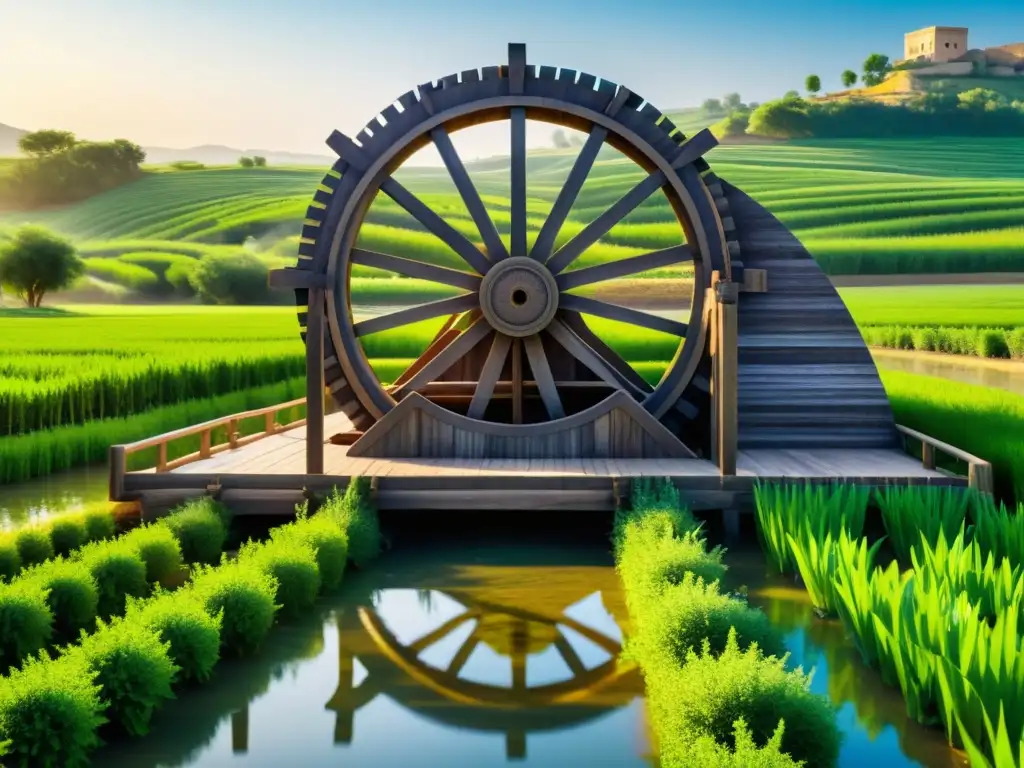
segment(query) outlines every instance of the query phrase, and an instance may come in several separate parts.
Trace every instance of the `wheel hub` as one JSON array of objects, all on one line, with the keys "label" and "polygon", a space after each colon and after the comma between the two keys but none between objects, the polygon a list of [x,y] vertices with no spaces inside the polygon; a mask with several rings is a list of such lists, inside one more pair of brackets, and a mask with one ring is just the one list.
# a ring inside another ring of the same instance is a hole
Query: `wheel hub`
[{"label": "wheel hub", "polygon": [[554,277],[545,265],[529,257],[520,256],[507,258],[494,265],[482,279],[480,290],[480,304],[482,313],[490,325],[499,332],[514,337],[523,337],[538,333],[550,324],[558,309],[559,291]]}]

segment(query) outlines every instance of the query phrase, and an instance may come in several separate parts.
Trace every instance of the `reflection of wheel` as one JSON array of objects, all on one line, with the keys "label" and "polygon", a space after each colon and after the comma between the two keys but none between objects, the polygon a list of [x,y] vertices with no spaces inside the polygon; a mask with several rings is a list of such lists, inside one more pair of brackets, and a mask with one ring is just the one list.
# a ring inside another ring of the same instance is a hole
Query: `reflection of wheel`
[{"label": "reflection of wheel", "polygon": [[[471,418],[517,424],[557,419],[590,406],[615,390],[625,390],[655,416],[671,426],[697,417],[698,409],[684,398],[693,386],[705,392],[707,384],[693,380],[706,355],[704,297],[715,270],[727,277],[729,267],[721,220],[700,173],[708,168],[701,156],[716,144],[706,130],[689,140],[639,96],[611,82],[562,68],[526,66],[524,45],[509,48],[509,66],[471,70],[420,86],[387,108],[353,141],[336,132],[327,142],[342,156],[308,210],[298,268],[326,275],[329,335],[325,349],[325,379],[337,401],[359,429],[366,429],[411,391],[447,393],[438,402]],[[589,136],[532,245],[528,247],[525,121],[529,118],[585,131]],[[509,119],[511,128],[511,192],[509,241],[506,247],[450,139],[460,128]],[[693,262],[694,283],[689,324],[579,295],[573,290],[685,262]],[[680,225],[678,245],[637,256],[573,269],[592,245],[658,190],[663,190]],[[381,191],[451,249],[444,264],[360,249],[357,242],[366,211]],[[579,233],[556,249],[556,239],[604,143],[619,149],[648,174]],[[357,322],[353,314],[351,271],[354,265],[425,280],[462,291],[459,295]],[[477,242],[459,232],[394,178],[394,173],[413,152],[430,143],[437,148],[480,236]],[[586,323],[584,314],[678,336],[678,351],[661,380],[652,387]],[[359,340],[368,335],[443,316],[448,318],[424,355],[390,387],[383,386],[372,369]],[[307,289],[298,288],[299,307],[308,303]]]},{"label": "reflection of wheel", "polygon": [[[409,643],[402,644],[374,608],[361,607],[340,617],[341,678],[338,690],[326,707],[338,711],[337,741],[348,742],[353,738],[353,713],[381,694],[430,719],[455,727],[506,734],[510,757],[525,755],[526,733],[560,729],[590,721],[630,702],[643,691],[638,671],[633,665],[620,663],[621,643],[568,616],[547,616],[536,612],[494,605],[449,594],[466,608],[456,616]],[[483,643],[512,662],[512,686],[491,685],[464,679],[460,674],[475,649]],[[530,656],[553,646],[572,674],[567,680],[528,687],[525,673]],[[420,658],[424,651],[465,628],[470,621],[475,625],[444,668],[433,666]],[[611,657],[601,664],[588,668],[564,635],[563,626],[575,631],[605,651]],[[366,678],[355,684],[353,658],[367,670]]]}]

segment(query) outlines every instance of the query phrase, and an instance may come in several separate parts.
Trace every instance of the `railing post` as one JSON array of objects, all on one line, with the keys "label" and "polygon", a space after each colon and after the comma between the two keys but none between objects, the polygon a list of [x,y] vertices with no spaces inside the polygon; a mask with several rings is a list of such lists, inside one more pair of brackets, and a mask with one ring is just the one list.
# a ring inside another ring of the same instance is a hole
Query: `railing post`
[{"label": "railing post", "polygon": [[718,466],[722,475],[736,475],[738,425],[737,402],[738,334],[738,314],[737,309],[738,285],[730,281],[719,280],[715,285],[715,343],[714,366],[715,439],[716,457]]},{"label": "railing post", "polygon": [[166,472],[168,460],[167,449],[167,442],[161,442],[158,447],[158,455],[157,459],[156,472]]},{"label": "railing post", "polygon": [[239,435],[239,423],[238,419],[231,419],[228,424],[228,436],[229,444],[231,449],[236,449]]},{"label": "railing post", "polygon": [[971,488],[983,493],[992,494],[994,490],[992,467],[990,463],[970,462],[968,470],[968,486]]},{"label": "railing post", "polygon": [[934,446],[922,440],[922,464],[925,469],[935,469],[935,450]]},{"label": "railing post", "polygon": [[307,388],[306,411],[306,472],[311,475],[323,474],[324,456],[324,401],[325,389],[323,365],[324,359],[324,311],[325,293],[323,288],[315,287],[309,289],[306,337],[306,364]]},{"label": "railing post", "polygon": [[269,411],[264,414],[264,422],[265,420],[264,430],[265,434],[272,435],[276,433],[277,429],[276,417],[277,413],[273,411]]},{"label": "railing post", "polygon": [[200,434],[200,447],[199,454],[201,459],[209,458],[211,454],[211,429],[205,429]]},{"label": "railing post", "polygon": [[126,451],[124,445],[112,445],[108,452],[109,470],[108,496],[110,501],[125,501],[124,494],[124,483],[126,468]]}]

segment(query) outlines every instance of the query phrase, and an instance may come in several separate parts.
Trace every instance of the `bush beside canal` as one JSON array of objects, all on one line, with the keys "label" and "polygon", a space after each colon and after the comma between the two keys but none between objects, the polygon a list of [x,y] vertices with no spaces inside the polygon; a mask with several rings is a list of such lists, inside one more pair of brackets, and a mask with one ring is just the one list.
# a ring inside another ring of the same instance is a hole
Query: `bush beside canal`
[{"label": "bush beside canal", "polygon": [[833,709],[825,698],[809,692],[809,677],[800,670],[786,670],[782,639],[760,611],[750,608],[741,598],[720,593],[719,581],[725,571],[719,548],[709,551],[696,521],[680,503],[676,490],[669,484],[636,483],[631,511],[618,513],[613,537],[617,566],[624,584],[633,629],[625,652],[643,668],[647,696],[659,742],[661,764],[667,768],[755,765],[776,768],[798,766],[802,761],[814,766],[833,766],[838,756],[840,737]]},{"label": "bush beside canal", "polygon": [[97,505],[77,514],[63,515],[41,524],[26,526],[17,530],[0,533],[0,580],[9,581],[18,575],[24,568],[44,562],[56,555],[67,555],[86,544],[106,539],[114,535],[116,524],[114,513],[110,505]]},{"label": "bush beside canal", "polygon": [[[33,620],[21,622],[22,633],[0,640],[0,652],[24,662],[0,680],[0,751],[7,766],[88,766],[90,753],[100,743],[99,730],[106,723],[110,731],[136,735],[147,733],[153,714],[181,683],[208,680],[220,656],[257,652],[279,612],[284,617],[309,608],[319,592],[338,585],[344,565],[331,564],[325,580],[319,566],[320,559],[349,552],[349,535],[363,536],[363,555],[372,555],[367,540],[380,540],[376,512],[368,500],[364,483],[356,479],[345,494],[335,492],[313,517],[301,511],[295,521],[274,530],[266,543],[246,543],[236,559],[223,556],[219,565],[195,564],[188,582],[171,592],[158,587],[148,599],[132,594],[138,574],[163,574],[174,556],[164,537],[149,532],[88,546],[89,556],[73,560],[59,558],[30,570],[24,577],[0,588],[0,612],[21,612]],[[120,559],[110,571],[108,599],[123,608],[106,623],[94,615],[95,632],[82,631],[79,644],[66,646],[53,656],[45,650],[55,623],[45,587],[62,578],[79,589],[93,587],[99,615],[104,595],[88,563],[113,561],[106,552],[123,552],[134,558],[135,567],[129,570]],[[207,499],[182,510],[191,518],[220,514],[214,503]],[[174,532],[183,528],[161,522],[150,527]],[[147,560],[140,550],[141,543],[149,544]],[[47,579],[40,575],[48,567],[55,573]]]},{"label": "bush beside canal", "polygon": [[[761,540],[773,564],[784,564],[783,572],[799,571],[819,615],[838,615],[850,633],[864,661],[878,669],[884,681],[902,691],[909,716],[922,724],[943,726],[951,745],[966,748],[973,767],[1020,768],[1024,759],[1024,523],[1024,504],[1013,514],[987,496],[937,488],[891,488],[876,494],[896,557],[885,567],[874,564],[883,539],[870,544],[860,532],[845,528],[849,508],[841,502],[852,494],[840,486],[829,488],[763,486],[756,491],[757,517]],[[799,557],[793,532],[798,529],[816,531],[806,538],[807,548],[817,553],[813,559]]]}]

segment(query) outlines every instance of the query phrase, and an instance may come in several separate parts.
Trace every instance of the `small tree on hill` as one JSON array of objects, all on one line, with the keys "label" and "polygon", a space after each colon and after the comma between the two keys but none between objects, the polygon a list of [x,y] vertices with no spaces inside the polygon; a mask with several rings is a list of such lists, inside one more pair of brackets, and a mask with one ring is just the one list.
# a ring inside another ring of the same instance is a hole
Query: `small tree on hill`
[{"label": "small tree on hill", "polygon": [[784,93],[783,100],[786,101],[799,100],[800,96],[799,92],[795,90],[791,90]]},{"label": "small tree on hill", "polygon": [[846,88],[850,88],[857,82],[858,76],[854,71],[847,69],[842,73],[841,78],[842,83]]},{"label": "small tree on hill", "polygon": [[265,157],[261,156],[253,156],[252,160],[255,167],[263,168],[267,166],[267,161]]},{"label": "small tree on hill", "polygon": [[0,284],[23,300],[28,307],[39,307],[44,296],[48,292],[65,288],[84,272],[84,264],[78,256],[72,243],[43,228],[34,226],[23,226],[10,238],[0,242]]},{"label": "small tree on hill", "polygon": [[252,168],[255,164],[253,158],[243,156],[239,158],[238,162],[241,167],[246,168]]},{"label": "small tree on hill", "polygon": [[19,138],[18,145],[23,153],[36,157],[43,157],[61,153],[73,147],[76,143],[76,136],[71,132],[67,131],[47,129],[24,134]]},{"label": "small tree on hill", "polygon": [[703,102],[702,107],[703,110],[708,113],[718,114],[723,112],[723,106],[721,101],[717,99],[708,99]]},{"label": "small tree on hill", "polygon": [[252,254],[241,252],[235,255],[215,254],[203,256],[188,276],[189,281],[204,302],[218,304],[261,304],[269,302],[268,266]]},{"label": "small tree on hill", "polygon": [[562,149],[570,148],[571,144],[564,130],[560,128],[553,131],[551,138],[555,148]]},{"label": "small tree on hill", "polygon": [[821,81],[818,75],[811,74],[807,76],[805,83],[805,87],[808,92],[812,94],[817,94],[821,89]]},{"label": "small tree on hill", "polygon": [[725,95],[722,100],[722,105],[726,111],[731,112],[741,108],[743,106],[740,94],[733,92]]},{"label": "small tree on hill", "polygon": [[863,75],[862,79],[865,85],[870,86],[878,85],[884,80],[885,76],[891,69],[891,65],[888,56],[877,53],[873,53],[866,58],[863,65]]}]

